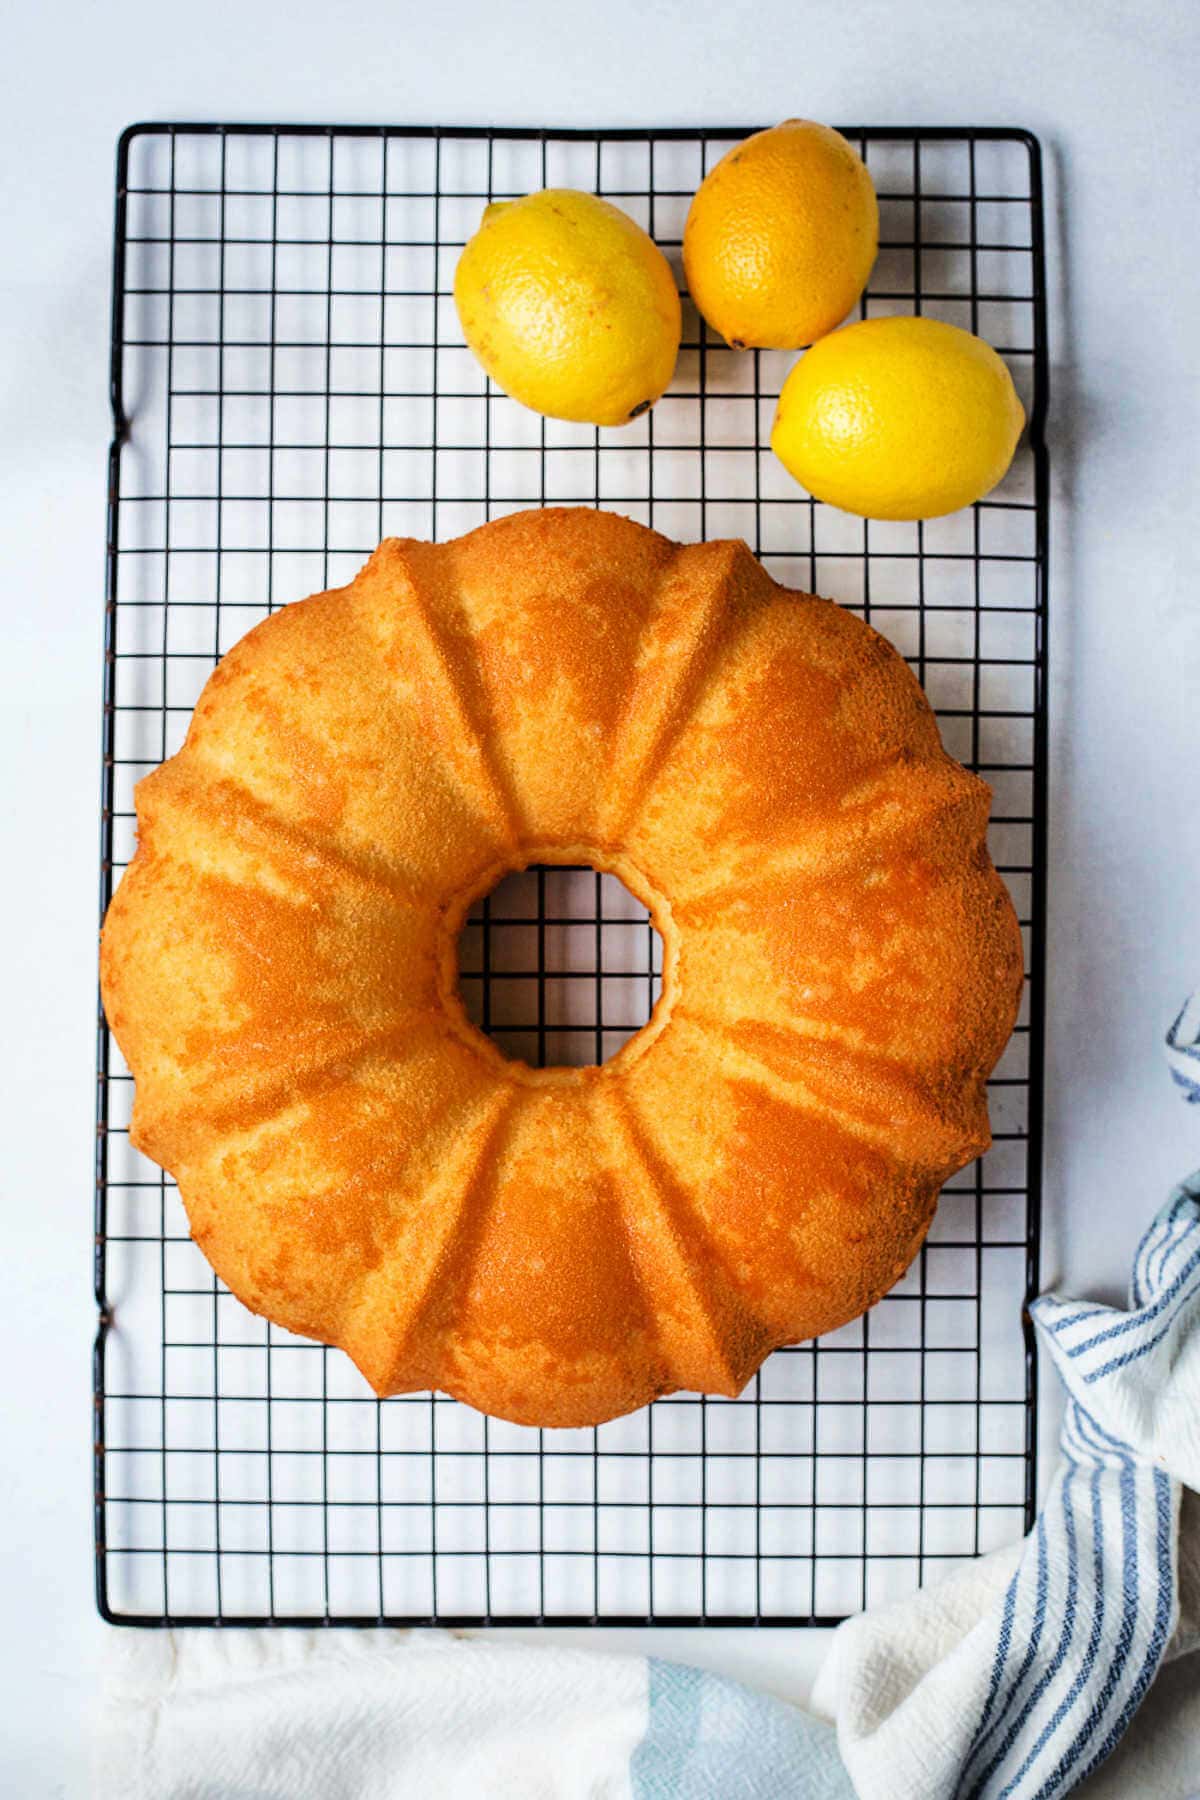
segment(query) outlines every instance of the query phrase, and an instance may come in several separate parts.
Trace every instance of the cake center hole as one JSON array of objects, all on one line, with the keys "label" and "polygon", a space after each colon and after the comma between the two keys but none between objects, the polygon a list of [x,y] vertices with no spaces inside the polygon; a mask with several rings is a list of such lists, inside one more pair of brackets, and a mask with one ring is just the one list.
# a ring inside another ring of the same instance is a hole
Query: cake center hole
[{"label": "cake center hole", "polygon": [[617,876],[583,865],[534,865],[506,877],[470,910],[458,942],[459,988],[467,1016],[508,1057],[534,1067],[598,1065],[607,1061],[649,1020],[662,985],[662,942],[648,911]]}]

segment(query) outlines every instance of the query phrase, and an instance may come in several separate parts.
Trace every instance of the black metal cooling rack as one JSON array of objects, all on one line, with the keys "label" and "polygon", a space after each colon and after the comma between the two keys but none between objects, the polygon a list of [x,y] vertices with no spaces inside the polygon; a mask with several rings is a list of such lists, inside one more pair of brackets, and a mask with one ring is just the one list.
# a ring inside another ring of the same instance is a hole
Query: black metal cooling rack
[{"label": "black metal cooling rack", "polygon": [[[178,746],[203,679],[229,645],[272,607],[350,576],[385,532],[446,537],[512,508],[558,501],[610,505],[682,539],[742,535],[777,578],[860,610],[908,656],[934,702],[949,749],[994,785],[993,856],[1012,888],[1027,940],[1028,1001],[991,1089],[994,1149],[947,1185],[927,1247],[910,1273],[867,1317],[825,1339],[777,1352],[736,1402],[678,1395],[594,1431],[539,1432],[502,1424],[433,1394],[377,1402],[345,1359],[246,1314],[191,1245],[174,1185],[128,1145],[130,1078],[100,1018],[96,1208],[95,1509],[97,1598],[105,1618],[126,1623],[829,1623],[1025,1529],[1034,1503],[1035,1369],[1024,1299],[1036,1287],[1040,1175],[1046,784],[1047,363],[1041,170],[1037,140],[1015,129],[844,128],[866,157],[881,197],[881,252],[861,312],[923,311],[978,330],[1006,355],[1031,420],[1011,474],[985,502],[949,519],[899,526],[851,519],[803,496],[769,455],[768,427],[789,356],[729,352],[688,308],[677,379],[653,411],[617,433],[534,419],[488,384],[462,344],[450,296],[454,260],[486,200],[553,184],[599,190],[639,217],[678,266],[683,214],[704,170],[748,129],[567,131],[161,124],[130,128],[117,161],[104,713],[101,908],[132,851],[134,780]],[[642,908],[610,876],[543,868],[513,877],[477,909],[460,946],[464,997],[475,1018],[513,1053],[539,1063],[602,1059],[648,1016],[658,987],[657,938]]]}]

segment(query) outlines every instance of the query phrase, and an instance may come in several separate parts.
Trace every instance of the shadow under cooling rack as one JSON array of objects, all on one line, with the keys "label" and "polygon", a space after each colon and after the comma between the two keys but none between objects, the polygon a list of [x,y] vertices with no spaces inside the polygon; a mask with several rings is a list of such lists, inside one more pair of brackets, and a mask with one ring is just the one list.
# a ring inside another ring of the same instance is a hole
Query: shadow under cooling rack
[{"label": "shadow under cooling rack", "polygon": [[[490,385],[462,342],[450,294],[455,259],[489,199],[556,184],[602,191],[647,226],[678,270],[683,221],[695,185],[742,130],[575,132],[146,125],[124,135],[118,161],[104,729],[102,907],[134,848],[133,784],[179,745],[201,686],[225,649],[278,605],[349,578],[385,533],[446,538],[514,508],[560,502],[609,506],[681,539],[742,536],[779,581],[839,599],[891,638],[925,684],[948,749],[993,786],[992,853],[1012,892],[1025,934],[1029,980],[1018,1028],[990,1087],[994,1148],[948,1183],[923,1255],[871,1314],[821,1341],[776,1352],[737,1401],[678,1395],[592,1431],[539,1431],[503,1424],[433,1394],[376,1401],[347,1359],[254,1318],[226,1291],[190,1240],[174,1184],[129,1145],[130,1077],[100,1020],[97,1190],[96,1575],[101,1612],[124,1622],[830,1622],[1020,1533],[1034,1503],[1034,1365],[1021,1306],[1036,1277],[1039,1190],[1045,789],[1046,349],[1040,164],[1035,141],[1022,131],[850,128],[880,192],[881,251],[861,313],[922,312],[980,331],[1006,356],[1031,423],[1006,482],[976,508],[922,524],[864,523],[811,500],[769,454],[769,426],[790,356],[732,352],[703,329],[685,297],[684,344],[673,386],[652,411],[619,432],[539,420]],[[650,1014],[660,968],[645,911],[588,870],[527,871],[523,891],[464,932],[461,985],[473,1015],[526,1061],[602,1060]]]}]

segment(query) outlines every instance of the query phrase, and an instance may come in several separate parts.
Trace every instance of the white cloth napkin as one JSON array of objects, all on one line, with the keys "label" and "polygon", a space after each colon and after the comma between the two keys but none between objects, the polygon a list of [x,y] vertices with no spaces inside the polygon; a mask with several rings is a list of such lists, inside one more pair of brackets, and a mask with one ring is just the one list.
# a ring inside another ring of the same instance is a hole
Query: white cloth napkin
[{"label": "white cloth napkin", "polygon": [[549,1648],[490,1644],[439,1632],[235,1630],[121,1633],[99,1730],[92,1800],[693,1800],[854,1800],[830,1725],[717,1676],[652,1659]]},{"label": "white cloth napkin", "polygon": [[96,1769],[100,1795],[131,1800],[437,1800],[474,1795],[517,1800],[608,1800],[628,1793],[625,1772],[646,1725],[646,1668],[635,1658],[613,1658],[600,1669],[593,1653],[489,1645],[441,1632],[194,1630],[121,1634]]}]

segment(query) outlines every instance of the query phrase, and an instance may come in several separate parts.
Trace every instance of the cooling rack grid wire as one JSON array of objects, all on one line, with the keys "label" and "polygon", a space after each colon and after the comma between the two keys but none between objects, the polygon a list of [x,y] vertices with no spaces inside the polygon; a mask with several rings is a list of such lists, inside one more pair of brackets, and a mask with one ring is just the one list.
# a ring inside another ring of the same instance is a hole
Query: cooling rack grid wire
[{"label": "cooling rack grid wire", "polygon": [[[834,597],[869,618],[909,659],[935,706],[948,749],[993,785],[992,850],[1023,920],[1029,978],[1020,1023],[990,1088],[994,1148],[946,1186],[927,1246],[909,1274],[867,1317],[820,1341],[776,1352],[738,1401],[677,1396],[595,1430],[541,1432],[489,1420],[441,1396],[373,1397],[347,1359],[255,1319],[223,1288],[190,1240],[174,1184],[129,1146],[130,1078],[100,1019],[97,1149],[96,1568],[100,1611],[120,1622],[829,1622],[1018,1534],[1032,1516],[1035,1369],[1021,1302],[1037,1281],[1045,794],[1046,353],[1040,159],[1023,131],[852,129],[881,194],[882,248],[861,312],[922,312],[978,331],[1004,353],[1031,418],[1004,484],[976,508],[923,524],[864,523],[811,501],[769,454],[768,431],[789,355],[729,352],[685,309],[684,345],[673,387],[652,411],[619,432],[541,421],[491,388],[462,342],[451,297],[454,261],[488,200],[552,184],[606,194],[648,228],[678,268],[683,219],[699,178],[744,130],[570,132],[144,125],[124,134],[117,159],[101,905],[133,852],[133,784],[180,743],[203,680],[233,642],[277,605],[349,578],[385,533],[446,538],[515,508],[564,502],[607,505],[683,540],[741,535],[779,580]],[[555,868],[514,877],[478,908],[462,943],[463,995],[479,1020],[528,1061],[603,1058],[649,1015],[658,981],[657,940],[644,911],[612,877]]]}]

